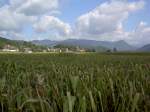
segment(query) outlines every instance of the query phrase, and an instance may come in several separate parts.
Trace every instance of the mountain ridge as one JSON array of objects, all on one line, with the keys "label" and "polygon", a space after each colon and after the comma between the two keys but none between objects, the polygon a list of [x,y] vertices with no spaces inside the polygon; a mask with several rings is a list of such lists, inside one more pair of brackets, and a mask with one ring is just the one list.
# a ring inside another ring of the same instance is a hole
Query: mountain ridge
[{"label": "mountain ridge", "polygon": [[13,40],[7,39],[3,37],[0,37],[0,49],[3,49],[5,45],[11,45],[20,49],[26,48],[24,47],[35,49],[33,50],[42,49],[48,47],[54,47],[58,45],[61,45],[76,46],[74,47],[78,46],[82,48],[96,49],[94,50],[99,51],[105,51],[111,49],[112,51],[115,47],[118,51],[128,51],[145,52],[150,52],[150,44],[147,44],[139,48],[137,48],[129,44],[123,40],[115,41],[111,42],[113,41],[98,41],[94,40],[80,39],[70,39],[59,41],[53,41],[48,39],[42,40],[34,40],[29,42],[21,40]]},{"label": "mountain ridge", "polygon": [[150,52],[150,44],[147,44],[141,47],[142,48],[137,49],[137,51],[144,52]]},{"label": "mountain ridge", "polygon": [[[103,47],[109,49],[117,48],[118,51],[131,51],[136,49],[135,47],[129,44],[123,40],[115,41],[114,42],[110,41],[99,41],[95,40],[79,39],[69,39],[60,41],[42,40],[38,40],[30,41],[37,45],[45,45],[51,47],[52,47],[59,44],[66,45],[70,45],[84,47]],[[44,43],[45,42],[47,43]]]}]

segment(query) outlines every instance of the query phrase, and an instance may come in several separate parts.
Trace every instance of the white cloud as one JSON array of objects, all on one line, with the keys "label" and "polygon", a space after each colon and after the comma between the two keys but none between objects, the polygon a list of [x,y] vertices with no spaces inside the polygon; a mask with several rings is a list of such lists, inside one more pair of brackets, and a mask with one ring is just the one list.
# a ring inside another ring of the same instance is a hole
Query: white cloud
[{"label": "white cloud", "polygon": [[38,22],[33,26],[36,31],[40,33],[46,32],[53,33],[52,35],[54,35],[57,36],[55,35],[62,36],[67,36],[71,34],[72,30],[71,31],[71,26],[68,24],[63,22],[57,18],[52,16],[44,16],[38,21],[40,22]]},{"label": "white cloud", "polygon": [[25,29],[32,25],[36,22],[37,18],[42,17],[44,14],[49,13],[51,15],[58,13],[57,14],[60,12],[57,10],[53,10],[57,8],[58,8],[58,0],[9,0],[9,3],[4,5],[0,7],[0,22],[1,20],[0,29],[0,34],[7,37],[8,36],[14,39],[16,38],[20,38],[25,39],[25,34],[24,36],[23,32],[24,27]]},{"label": "white cloud", "polygon": [[9,31],[0,31],[0,37],[3,37],[8,39],[17,40],[27,40],[26,35],[20,32],[11,31],[7,32]]},{"label": "white cloud", "polygon": [[99,6],[93,10],[86,14],[81,15],[77,20],[76,27],[76,33],[78,33],[78,35],[83,36],[101,37],[101,35],[105,35],[110,34],[117,31],[117,30],[121,28],[122,30],[122,22],[128,18],[129,13],[133,12],[140,9],[144,6],[144,2],[143,1],[135,2],[126,2],[116,1],[112,0],[114,1],[104,3]]},{"label": "white cloud", "polygon": [[57,9],[59,4],[58,0],[10,0],[11,8],[15,9],[17,12],[26,14],[27,15],[40,15],[45,13],[49,13],[55,9]]},{"label": "white cloud", "polygon": [[6,6],[0,8],[0,22],[1,20],[0,29],[2,31],[21,31],[24,26],[33,22],[33,20],[34,22],[36,18],[32,16],[30,16],[30,17],[23,14],[14,12],[10,10],[9,6],[6,5]]},{"label": "white cloud", "polygon": [[103,34],[98,37],[102,40],[106,40],[109,41],[107,40],[111,41],[109,40],[113,41],[124,40],[132,45],[138,46],[142,46],[146,44],[150,44],[150,26],[146,23],[142,21],[143,22],[141,22],[137,25],[136,29],[132,30],[134,31],[128,32],[125,31],[121,28],[116,30],[116,31],[108,33]]},{"label": "white cloud", "polygon": [[134,31],[130,32],[129,37],[128,43],[129,42],[136,45],[150,44],[150,26],[146,25],[148,24],[144,22],[140,22],[136,29]]}]

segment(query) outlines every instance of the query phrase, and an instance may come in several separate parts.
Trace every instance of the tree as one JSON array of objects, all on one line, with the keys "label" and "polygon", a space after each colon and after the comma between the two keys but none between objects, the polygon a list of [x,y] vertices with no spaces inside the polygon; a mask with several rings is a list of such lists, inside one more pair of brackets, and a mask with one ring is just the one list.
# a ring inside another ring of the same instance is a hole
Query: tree
[{"label": "tree", "polygon": [[117,48],[113,48],[113,52],[117,52]]},{"label": "tree", "polygon": [[110,53],[111,51],[109,48],[106,52]]}]

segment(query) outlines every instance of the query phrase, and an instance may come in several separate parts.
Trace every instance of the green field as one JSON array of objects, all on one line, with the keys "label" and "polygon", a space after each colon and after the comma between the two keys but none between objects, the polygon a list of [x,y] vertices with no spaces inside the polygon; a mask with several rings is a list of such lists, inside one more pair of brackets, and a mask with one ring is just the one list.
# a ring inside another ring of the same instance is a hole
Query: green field
[{"label": "green field", "polygon": [[5,54],[1,53],[0,56],[0,112],[150,112],[150,54],[144,53],[131,53],[97,54],[92,53],[80,54],[39,54]]}]

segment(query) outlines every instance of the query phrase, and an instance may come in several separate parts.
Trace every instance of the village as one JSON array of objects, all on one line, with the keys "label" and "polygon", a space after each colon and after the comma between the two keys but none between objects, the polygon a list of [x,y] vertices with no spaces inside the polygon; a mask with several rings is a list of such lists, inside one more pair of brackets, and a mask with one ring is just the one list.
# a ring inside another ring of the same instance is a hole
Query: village
[{"label": "village", "polygon": [[[81,52],[86,52],[86,49],[82,48],[81,49],[78,45],[76,48],[72,50],[73,49],[65,48],[58,48],[52,47],[50,48],[48,47],[40,51],[41,52],[45,53],[49,52],[54,53],[66,53]],[[23,50],[21,50],[18,48],[14,46],[8,44],[6,45],[1,49],[0,48],[0,52],[11,52],[13,53],[18,52],[29,53],[40,52],[35,50],[34,50],[28,47],[24,47]]]}]

